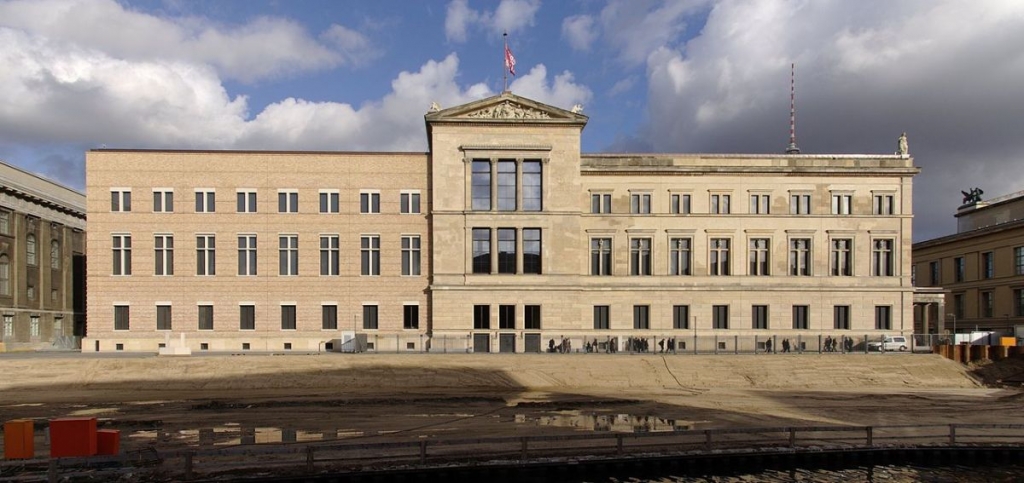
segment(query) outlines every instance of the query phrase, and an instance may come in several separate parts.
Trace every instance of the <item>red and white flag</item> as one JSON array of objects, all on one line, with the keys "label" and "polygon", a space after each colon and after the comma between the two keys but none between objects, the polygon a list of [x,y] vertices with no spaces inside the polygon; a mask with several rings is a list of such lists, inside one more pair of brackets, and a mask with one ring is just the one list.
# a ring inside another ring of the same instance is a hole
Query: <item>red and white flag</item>
[{"label": "red and white flag", "polygon": [[505,66],[508,71],[514,76],[516,75],[515,70],[516,61],[514,56],[512,52],[506,44],[505,49]]}]

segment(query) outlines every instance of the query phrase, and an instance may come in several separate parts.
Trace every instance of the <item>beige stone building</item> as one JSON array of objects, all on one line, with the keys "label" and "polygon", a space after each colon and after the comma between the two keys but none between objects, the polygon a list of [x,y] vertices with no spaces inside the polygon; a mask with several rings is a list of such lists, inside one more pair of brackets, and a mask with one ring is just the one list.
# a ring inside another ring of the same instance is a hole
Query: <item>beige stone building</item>
[{"label": "beige stone building", "polygon": [[628,337],[677,338],[681,348],[695,336],[806,336],[911,332],[914,294],[910,273],[913,159],[906,155],[581,154],[579,142],[588,117],[507,93],[425,115],[428,153],[388,153],[93,150],[87,154],[89,233],[89,335],[84,350],[152,351],[183,333],[191,350],[336,350],[349,332],[365,341],[364,350],[541,351],[554,341],[570,340],[576,349],[593,340],[621,347]]},{"label": "beige stone building", "polygon": [[930,332],[946,333],[951,331],[964,332],[977,330],[1001,332],[1013,336],[1015,326],[1024,325],[1024,190],[989,200],[969,200],[956,212],[958,233],[914,244],[913,249],[915,284],[920,287],[940,288],[946,297],[942,306],[934,306],[926,313],[918,316],[920,332],[926,323]]},{"label": "beige stone building", "polygon": [[0,352],[7,350],[31,350],[54,347],[68,348],[76,346],[78,339],[85,331],[85,196],[71,189],[0,161],[0,318]]}]

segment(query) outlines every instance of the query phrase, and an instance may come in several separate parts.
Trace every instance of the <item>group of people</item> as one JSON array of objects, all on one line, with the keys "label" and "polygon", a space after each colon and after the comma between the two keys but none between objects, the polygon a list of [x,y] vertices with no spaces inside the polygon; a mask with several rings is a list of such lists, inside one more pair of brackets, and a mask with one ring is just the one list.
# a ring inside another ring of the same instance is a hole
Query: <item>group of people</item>
[{"label": "group of people", "polygon": [[[792,345],[789,338],[783,339],[781,344],[782,348],[781,353],[787,353],[791,352]],[[765,341],[764,350],[765,353],[773,353],[773,340],[774,339],[770,338]]]},{"label": "group of people", "polygon": [[571,353],[572,349],[571,340],[562,336],[560,343],[556,344],[554,339],[550,339],[549,342],[548,353]]},{"label": "group of people", "polygon": [[[827,336],[823,343],[823,352],[838,352],[839,339]],[[844,336],[842,342],[844,352],[851,352],[853,348],[853,339],[849,337]]]}]

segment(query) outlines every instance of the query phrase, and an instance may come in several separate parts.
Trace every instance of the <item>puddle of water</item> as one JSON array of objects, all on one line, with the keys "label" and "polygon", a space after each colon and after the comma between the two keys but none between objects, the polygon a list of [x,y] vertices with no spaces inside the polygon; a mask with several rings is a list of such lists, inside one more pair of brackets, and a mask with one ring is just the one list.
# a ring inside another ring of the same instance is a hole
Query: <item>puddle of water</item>
[{"label": "puddle of water", "polygon": [[693,429],[695,422],[680,420],[628,414],[611,414],[607,415],[585,414],[575,411],[565,411],[560,413],[538,416],[522,414],[516,414],[513,419],[514,423],[566,428],[582,431],[638,433],[683,431]]}]

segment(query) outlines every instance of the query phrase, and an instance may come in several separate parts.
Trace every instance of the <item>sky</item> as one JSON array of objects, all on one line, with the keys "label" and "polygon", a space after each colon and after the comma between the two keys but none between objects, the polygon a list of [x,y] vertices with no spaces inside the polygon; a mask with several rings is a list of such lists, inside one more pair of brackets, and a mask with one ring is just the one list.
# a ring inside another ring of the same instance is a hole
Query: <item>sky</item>
[{"label": "sky", "polygon": [[955,233],[954,213],[962,201],[960,191],[980,187],[986,199],[1024,189],[1024,0],[424,0],[420,1],[332,0],[0,0],[0,160],[83,190],[85,150],[99,148],[426,151],[423,115],[433,101],[446,108],[500,93],[503,88],[503,32],[517,60],[516,75],[508,77],[511,92],[566,109],[581,103],[590,120],[583,134],[583,152],[782,153],[788,144],[790,64],[796,63],[797,143],[804,154],[892,154],[900,132],[907,132],[911,154],[922,171],[914,180],[914,241]]}]

